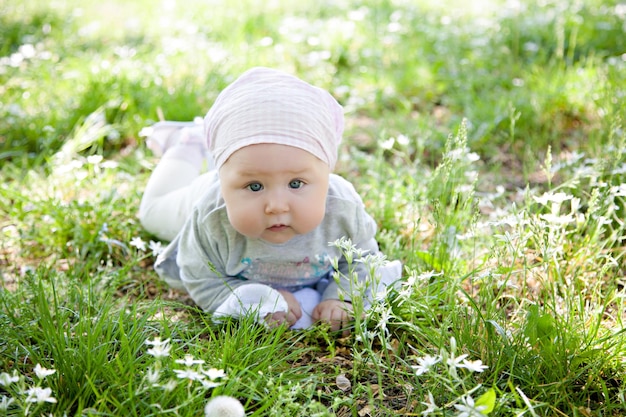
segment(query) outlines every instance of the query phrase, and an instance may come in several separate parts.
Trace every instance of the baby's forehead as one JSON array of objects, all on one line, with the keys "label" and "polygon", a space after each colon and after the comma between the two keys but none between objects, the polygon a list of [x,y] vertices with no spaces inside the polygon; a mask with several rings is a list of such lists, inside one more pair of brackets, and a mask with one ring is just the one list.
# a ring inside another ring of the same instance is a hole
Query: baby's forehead
[{"label": "baby's forehead", "polygon": [[280,167],[292,167],[295,171],[299,167],[303,169],[315,161],[328,166],[327,162],[321,159],[312,152],[301,146],[272,143],[256,143],[240,148],[232,153],[226,163],[230,161],[240,164],[253,165],[251,166],[274,164]]},{"label": "baby's forehead", "polygon": [[252,177],[264,175],[278,175],[295,176],[324,174],[328,175],[330,171],[328,164],[306,150],[288,145],[272,144],[255,144],[236,150],[221,167],[219,172],[240,177]]}]

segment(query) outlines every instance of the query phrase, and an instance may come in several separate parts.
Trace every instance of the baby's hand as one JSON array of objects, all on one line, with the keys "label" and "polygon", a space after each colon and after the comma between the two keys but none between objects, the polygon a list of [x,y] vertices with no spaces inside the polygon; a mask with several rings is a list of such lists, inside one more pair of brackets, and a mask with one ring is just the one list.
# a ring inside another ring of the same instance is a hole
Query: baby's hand
[{"label": "baby's hand", "polygon": [[[313,320],[329,323],[332,331],[337,331],[347,326],[349,321],[351,320],[353,311],[350,303],[334,299],[321,301],[314,309],[312,315]],[[344,329],[343,334],[345,336],[349,335],[349,330]]]},{"label": "baby's hand", "polygon": [[288,312],[276,312],[267,314],[264,318],[267,323],[271,326],[278,326],[283,324],[287,324],[290,327],[295,324],[302,315],[301,307],[299,303],[295,298],[291,292],[283,290],[277,290],[286,300],[288,305]]}]

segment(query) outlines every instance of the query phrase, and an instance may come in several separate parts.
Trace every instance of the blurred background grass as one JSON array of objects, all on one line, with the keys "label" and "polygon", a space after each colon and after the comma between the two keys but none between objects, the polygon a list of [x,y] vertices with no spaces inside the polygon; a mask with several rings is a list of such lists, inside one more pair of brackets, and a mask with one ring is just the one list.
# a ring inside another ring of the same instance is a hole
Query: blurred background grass
[{"label": "blurred background grass", "polygon": [[140,128],[161,118],[184,121],[205,113],[221,88],[250,66],[267,65],[290,71],[332,92],[346,108],[348,123],[346,140],[367,149],[378,140],[404,133],[416,142],[418,156],[434,162],[450,132],[466,117],[470,147],[481,155],[491,169],[518,172],[522,182],[533,172],[549,146],[558,149],[578,148],[601,156],[613,120],[624,116],[626,48],[626,5],[615,1],[534,0],[529,2],[490,0],[467,3],[460,1],[270,1],[248,0],[239,2],[205,1],[30,1],[18,2],[0,1],[0,161],[30,167],[44,163],[96,112],[105,126],[84,151],[111,155],[141,147],[136,138]]}]

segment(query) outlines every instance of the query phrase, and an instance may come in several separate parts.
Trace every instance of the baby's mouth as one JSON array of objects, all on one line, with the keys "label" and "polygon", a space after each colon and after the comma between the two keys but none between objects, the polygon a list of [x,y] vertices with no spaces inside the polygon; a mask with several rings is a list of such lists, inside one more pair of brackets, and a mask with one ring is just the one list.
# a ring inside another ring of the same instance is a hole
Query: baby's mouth
[{"label": "baby's mouth", "polygon": [[276,231],[281,231],[287,228],[288,228],[288,226],[283,224],[276,224],[269,227],[268,230],[278,232]]}]

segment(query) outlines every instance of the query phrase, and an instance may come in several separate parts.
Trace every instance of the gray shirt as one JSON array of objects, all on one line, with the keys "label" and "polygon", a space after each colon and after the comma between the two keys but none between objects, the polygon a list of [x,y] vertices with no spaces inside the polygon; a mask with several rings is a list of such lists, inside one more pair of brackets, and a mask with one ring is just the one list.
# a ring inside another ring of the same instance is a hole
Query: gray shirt
[{"label": "gray shirt", "polygon": [[[158,257],[155,266],[158,273],[170,286],[187,291],[196,304],[208,312],[215,311],[237,288],[253,283],[265,285],[274,289],[286,289],[292,291],[308,286],[313,286],[325,278],[329,278],[329,283],[322,292],[322,299],[339,299],[350,300],[349,264],[338,247],[328,244],[344,237],[350,239],[356,248],[374,254],[378,252],[378,246],[375,240],[376,222],[366,213],[361,199],[351,184],[339,176],[331,174],[324,218],[320,225],[309,233],[297,236],[282,244],[274,244],[258,239],[250,239],[237,232],[229,223],[217,173],[215,179],[198,202],[178,235]],[[368,274],[363,264],[352,260],[352,267],[361,281]],[[338,283],[332,277],[335,260],[341,274]]]}]

